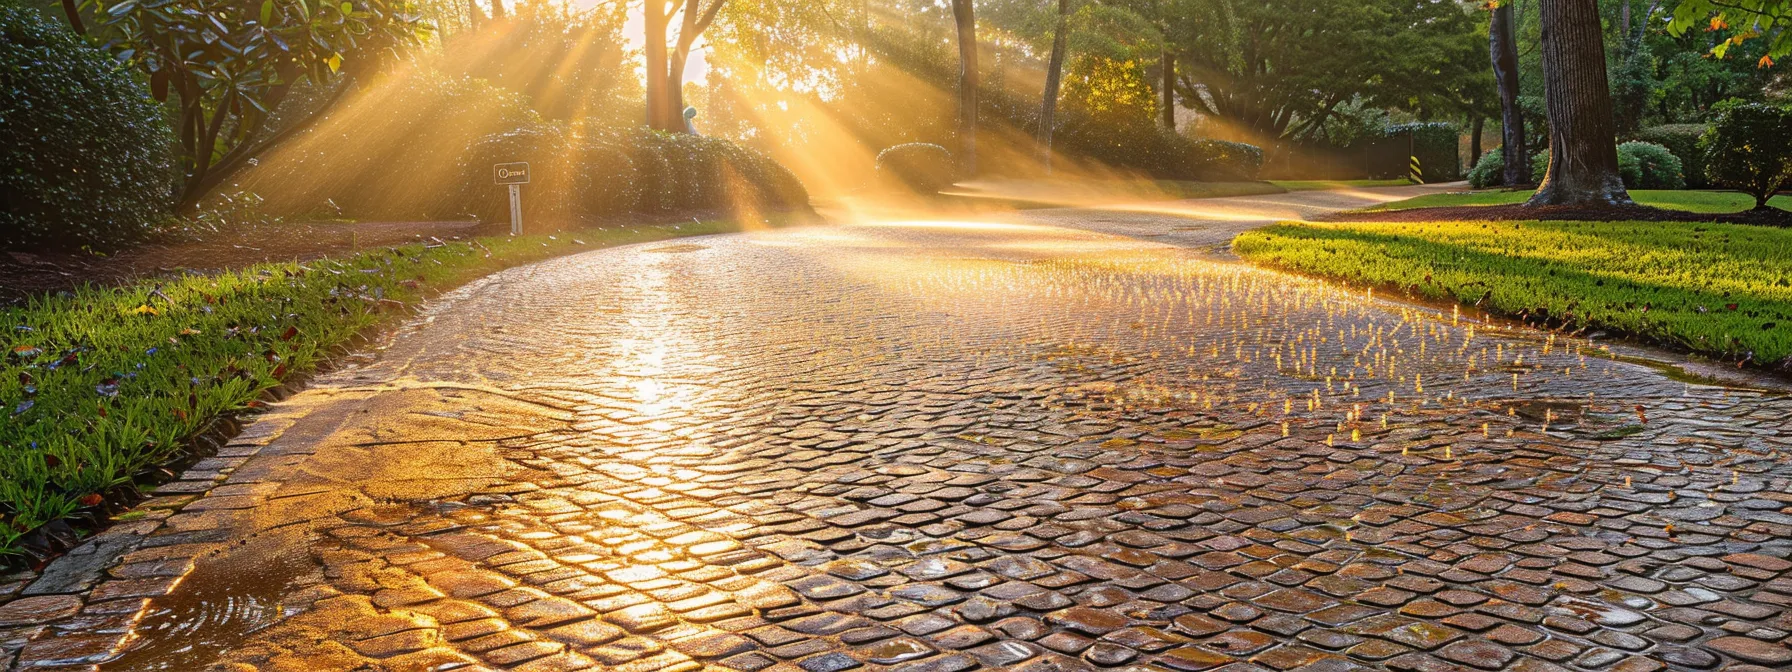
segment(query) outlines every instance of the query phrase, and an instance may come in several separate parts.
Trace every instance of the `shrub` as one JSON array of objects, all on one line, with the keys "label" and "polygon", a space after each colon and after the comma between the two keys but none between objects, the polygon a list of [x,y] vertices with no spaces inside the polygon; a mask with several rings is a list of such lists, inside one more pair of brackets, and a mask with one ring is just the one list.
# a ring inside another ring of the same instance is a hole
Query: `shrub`
[{"label": "shrub", "polygon": [[1716,106],[1718,114],[1712,128],[1700,141],[1705,153],[1706,177],[1715,185],[1737,189],[1755,197],[1757,210],[1768,208],[1767,201],[1792,179],[1792,109],[1764,104],[1727,101]]},{"label": "shrub", "polygon": [[1531,154],[1531,171],[1533,179],[1539,183],[1543,181],[1547,175],[1548,165],[1550,157],[1550,151],[1546,148]]},{"label": "shrub", "polygon": [[1467,179],[1471,187],[1478,189],[1502,185],[1504,178],[1504,163],[1502,148],[1495,148],[1484,153],[1470,170]]},{"label": "shrub", "polygon": [[173,176],[168,126],[143,86],[105,54],[32,9],[0,5],[0,167],[0,248],[40,248],[113,247],[139,239],[166,214],[171,201]]},{"label": "shrub", "polygon": [[718,138],[654,132],[643,129],[582,128],[556,123],[538,123],[476,139],[460,162],[459,188],[449,200],[462,212],[490,221],[508,220],[507,192],[493,185],[492,166],[497,163],[524,161],[531,163],[532,182],[524,188],[525,221],[540,218],[574,218],[721,210],[737,207],[762,210],[788,209],[807,205],[807,195],[800,183],[782,166],[760,154]]},{"label": "shrub", "polygon": [[1209,139],[1192,141],[1191,151],[1194,158],[1190,178],[1203,181],[1249,181],[1256,180],[1263,165],[1264,155],[1260,148],[1251,144]]},{"label": "shrub", "polygon": [[[1630,140],[1617,146],[1621,170],[1624,174],[1626,187],[1632,189],[1681,189],[1685,187],[1681,161],[1667,148],[1658,144]],[[1634,165],[1635,177],[1625,171],[1625,164]]]},{"label": "shrub", "polygon": [[1687,188],[1705,188],[1710,185],[1705,176],[1704,156],[1699,147],[1699,139],[1709,128],[1704,124],[1670,124],[1645,128],[1637,134],[1636,140],[1657,144],[1665,147],[1681,162],[1684,181]]},{"label": "shrub", "polygon": [[878,153],[876,160],[876,169],[878,174],[885,179],[909,188],[920,193],[934,193],[953,183],[955,172],[952,155],[943,146],[927,143],[906,143],[887,148]]}]

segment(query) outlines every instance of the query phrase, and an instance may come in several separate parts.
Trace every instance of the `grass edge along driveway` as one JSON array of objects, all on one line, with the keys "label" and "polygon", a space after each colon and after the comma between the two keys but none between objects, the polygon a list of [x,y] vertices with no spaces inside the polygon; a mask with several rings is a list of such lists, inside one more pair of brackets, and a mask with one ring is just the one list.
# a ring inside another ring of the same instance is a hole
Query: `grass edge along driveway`
[{"label": "grass edge along driveway", "polygon": [[1402,223],[1321,223],[1285,222],[1241,234],[1232,242],[1235,253],[1252,263],[1355,285],[1392,289],[1417,297],[1479,305],[1487,310],[1569,329],[1605,329],[1721,359],[1771,366],[1792,365],[1792,230],[1744,225],[1643,222],[1565,222],[1561,221],[1439,222]]},{"label": "grass edge along driveway", "polygon": [[494,237],[398,246],[308,262],[262,264],[234,271],[109,287],[86,287],[65,294],[36,297],[24,306],[0,308],[0,487],[0,568],[21,554],[21,539],[35,529],[83,510],[102,511],[109,495],[133,483],[137,475],[181,455],[187,443],[225,414],[252,412],[269,389],[314,371],[359,336],[406,316],[417,301],[504,268],[587,249],[738,230],[731,222],[708,222],[567,232],[554,236]]}]

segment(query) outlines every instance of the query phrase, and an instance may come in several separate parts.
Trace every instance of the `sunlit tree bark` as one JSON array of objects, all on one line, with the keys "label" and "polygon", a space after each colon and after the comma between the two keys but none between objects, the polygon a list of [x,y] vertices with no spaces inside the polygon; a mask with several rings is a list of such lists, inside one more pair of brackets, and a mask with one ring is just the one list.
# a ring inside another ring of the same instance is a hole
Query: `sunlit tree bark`
[{"label": "sunlit tree bark", "polygon": [[502,0],[491,0],[492,8],[491,18],[495,21],[502,21],[506,15],[506,11]]},{"label": "sunlit tree bark", "polygon": [[1546,103],[1549,121],[1551,155],[1547,174],[1529,205],[1589,204],[1624,205],[1632,203],[1619,175],[1615,141],[1615,129],[1598,8],[1595,0],[1549,0],[1540,3]]},{"label": "sunlit tree bark", "polygon": [[1490,53],[1501,110],[1502,136],[1502,154],[1504,158],[1503,183],[1507,185],[1529,184],[1532,180],[1524,130],[1523,113],[1518,101],[1520,91],[1518,55],[1514,38],[1515,32],[1512,6],[1510,1],[1500,3],[1492,13],[1490,28]]},{"label": "sunlit tree bark", "polygon": [[[699,0],[683,0],[682,7],[675,2],[669,5],[665,0],[647,0],[644,13],[645,42],[643,51],[646,68],[646,122],[649,127],[667,132],[683,132],[687,130],[683,117],[682,80],[690,52],[696,41],[712,24],[726,0],[714,0],[705,8]],[[675,45],[669,50],[667,41],[672,16],[676,11],[682,14],[679,31]]]},{"label": "sunlit tree bark", "polygon": [[1068,21],[1070,14],[1070,0],[1058,0],[1058,17],[1053,36],[1053,42],[1046,73],[1037,138],[1040,159],[1045,170],[1049,174],[1051,170],[1051,149],[1057,104],[1062,80],[1062,74],[1067,48]]},{"label": "sunlit tree bark", "polygon": [[978,60],[974,13],[972,0],[953,0],[952,4],[957,36],[960,59],[959,92],[959,122],[958,126],[961,169],[966,176],[974,175],[976,168],[976,142],[978,95]]}]

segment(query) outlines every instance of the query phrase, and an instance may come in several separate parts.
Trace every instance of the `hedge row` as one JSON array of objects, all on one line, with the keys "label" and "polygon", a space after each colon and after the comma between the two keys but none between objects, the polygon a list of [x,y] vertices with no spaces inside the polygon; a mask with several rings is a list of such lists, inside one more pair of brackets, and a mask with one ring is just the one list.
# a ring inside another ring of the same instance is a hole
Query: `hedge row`
[{"label": "hedge row", "polygon": [[[1620,175],[1627,189],[1681,189],[1687,186],[1682,162],[1667,147],[1647,142],[1631,141],[1617,145]],[[1503,185],[1504,158],[1502,148],[1486,151],[1467,175],[1471,187],[1482,188]],[[1529,155],[1532,179],[1540,181],[1546,175],[1550,153],[1546,150]]]},{"label": "hedge row", "polygon": [[460,166],[459,190],[445,196],[444,205],[489,221],[507,219],[508,197],[492,184],[492,166],[497,163],[529,161],[532,177],[524,199],[524,218],[563,218],[724,210],[736,208],[764,211],[806,207],[809,198],[803,186],[786,168],[766,156],[722,139],[685,134],[656,132],[643,129],[582,129],[564,124],[541,122],[477,139],[465,154]]},{"label": "hedge row", "polygon": [[525,217],[605,216],[715,210],[738,204],[776,210],[807,205],[807,194],[789,171],[762,155],[720,139],[651,132],[641,128],[590,127],[541,119],[521,96],[476,79],[421,72],[375,83],[314,128],[273,152],[239,186],[266,197],[266,206],[275,213],[369,219],[432,219],[474,216],[490,221],[508,221],[507,191],[493,183],[493,163],[530,162],[532,183],[524,187]]}]

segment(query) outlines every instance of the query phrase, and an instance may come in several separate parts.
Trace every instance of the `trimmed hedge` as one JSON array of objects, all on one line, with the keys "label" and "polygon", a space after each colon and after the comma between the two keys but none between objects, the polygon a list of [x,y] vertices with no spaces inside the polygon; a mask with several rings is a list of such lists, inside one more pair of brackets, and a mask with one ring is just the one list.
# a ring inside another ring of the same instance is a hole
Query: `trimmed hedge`
[{"label": "trimmed hedge", "polygon": [[807,194],[794,176],[771,160],[721,139],[651,132],[640,128],[594,128],[571,122],[546,122],[528,106],[526,98],[476,79],[422,73],[370,86],[310,130],[275,149],[244,177],[241,188],[263,195],[269,212],[287,215],[323,214],[358,219],[425,219],[475,216],[488,221],[509,221],[507,191],[493,183],[494,163],[524,161],[531,163],[532,182],[524,188],[525,219],[719,210],[737,204],[780,209],[807,205]]},{"label": "trimmed hedge", "polygon": [[617,129],[585,129],[558,123],[537,123],[477,139],[459,161],[457,189],[442,201],[457,214],[470,214],[491,222],[508,220],[507,192],[494,186],[491,171],[495,163],[526,161],[531,164],[532,182],[524,188],[525,222],[533,218],[571,218],[725,210],[738,207],[753,210],[783,210],[808,206],[807,191],[786,168],[765,156],[722,139],[678,133],[653,132],[643,128]]},{"label": "trimmed hedge", "polygon": [[1263,163],[1263,151],[1250,144],[1208,139],[1195,140],[1166,130],[1149,120],[1138,120],[1126,123],[1073,112],[1054,133],[1053,148],[1079,158],[1092,159],[1108,166],[1136,170],[1158,179],[1201,181],[1245,181],[1257,179]]},{"label": "trimmed hedge", "polygon": [[1382,137],[1392,139],[1410,133],[1412,137],[1411,153],[1420,160],[1423,178],[1427,183],[1452,181],[1462,178],[1462,169],[1458,145],[1460,130],[1456,124],[1445,122],[1416,122],[1404,124],[1390,125],[1383,130]]},{"label": "trimmed hedge", "polygon": [[1704,152],[1700,149],[1699,140],[1709,127],[1703,124],[1670,124],[1645,128],[1637,133],[1636,140],[1663,146],[1680,160],[1685,187],[1696,189],[1707,188],[1711,185],[1705,175]]},{"label": "trimmed hedge", "polygon": [[20,249],[93,247],[106,249],[141,240],[148,230],[168,216],[174,177],[169,128],[144,87],[106,53],[87,44],[60,25],[30,9],[0,5],[0,248]]},{"label": "trimmed hedge", "polygon": [[900,185],[922,194],[933,194],[953,183],[956,171],[951,153],[940,145],[916,142],[892,146],[880,151],[876,158],[876,170],[879,176],[889,183]]},{"label": "trimmed hedge", "polygon": [[1681,161],[1662,145],[1638,141],[1619,143],[1617,150],[1620,162],[1620,171],[1627,189],[1681,189],[1685,187]]}]

